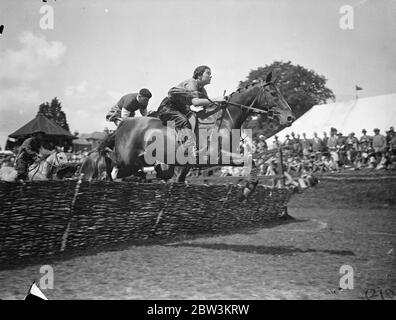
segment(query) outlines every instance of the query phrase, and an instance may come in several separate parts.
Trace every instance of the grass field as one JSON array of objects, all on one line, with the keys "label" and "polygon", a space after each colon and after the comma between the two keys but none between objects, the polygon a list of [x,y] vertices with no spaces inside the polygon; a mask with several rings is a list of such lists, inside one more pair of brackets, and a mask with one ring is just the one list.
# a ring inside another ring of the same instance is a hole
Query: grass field
[{"label": "grass field", "polygon": [[[39,281],[41,265],[50,264],[54,270],[54,289],[43,290],[49,299],[367,299],[395,299],[396,287],[396,220],[394,203],[392,197],[396,180],[359,182],[353,181],[341,183],[323,179],[316,187],[294,195],[289,204],[289,213],[294,219],[256,229],[242,230],[238,233],[218,235],[203,235],[193,239],[158,245],[136,246],[124,246],[101,252],[93,252],[67,259],[50,260],[42,259],[37,264],[0,271],[1,292],[0,299],[22,299],[33,280]],[[343,264],[351,266],[354,272],[354,290],[339,290],[340,268]]]}]

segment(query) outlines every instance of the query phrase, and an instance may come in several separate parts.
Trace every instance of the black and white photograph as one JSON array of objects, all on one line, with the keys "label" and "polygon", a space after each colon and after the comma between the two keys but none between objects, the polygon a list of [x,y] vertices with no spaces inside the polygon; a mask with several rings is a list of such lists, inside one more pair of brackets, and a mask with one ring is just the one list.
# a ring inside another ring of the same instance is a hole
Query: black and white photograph
[{"label": "black and white photograph", "polygon": [[182,318],[224,315],[250,316],[262,309],[255,303],[265,300],[396,300],[396,0],[0,0],[0,300],[105,300],[146,301],[137,307],[145,319]]}]

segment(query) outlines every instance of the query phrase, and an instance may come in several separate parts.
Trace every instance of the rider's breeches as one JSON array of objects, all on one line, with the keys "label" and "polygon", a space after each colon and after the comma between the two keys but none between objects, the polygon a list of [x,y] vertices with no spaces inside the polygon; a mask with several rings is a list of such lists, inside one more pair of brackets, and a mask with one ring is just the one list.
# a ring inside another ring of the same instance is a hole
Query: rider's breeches
[{"label": "rider's breeches", "polygon": [[[191,145],[196,146],[196,140],[195,135],[193,131],[192,126],[189,120],[189,117],[196,117],[192,112],[185,114],[175,109],[164,106],[159,112],[159,118],[164,125],[168,125],[168,122],[173,122],[176,129],[179,135],[180,140],[189,146]],[[194,121],[195,123],[195,118]]]},{"label": "rider's breeches", "polygon": [[27,180],[28,176],[28,169],[30,165],[35,161],[25,153],[22,153],[18,158],[16,161],[15,167],[15,171],[16,169],[18,175],[17,176],[18,179]]},{"label": "rider's breeches", "polygon": [[165,126],[166,126],[168,122],[174,122],[175,128],[181,130],[179,129],[187,128],[192,129],[192,127],[188,119],[188,114],[186,115],[179,111],[175,109],[172,109],[166,106],[159,111],[159,118]]}]

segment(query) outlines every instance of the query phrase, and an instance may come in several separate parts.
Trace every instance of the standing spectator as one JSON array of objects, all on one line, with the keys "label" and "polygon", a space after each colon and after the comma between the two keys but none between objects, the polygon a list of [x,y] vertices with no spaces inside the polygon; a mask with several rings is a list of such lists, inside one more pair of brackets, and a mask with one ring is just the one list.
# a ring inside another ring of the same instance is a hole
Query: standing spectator
[{"label": "standing spectator", "polygon": [[346,142],[341,132],[338,132],[337,134],[337,138],[336,147],[338,151],[339,155],[339,162],[341,166],[345,165],[346,161]]},{"label": "standing spectator", "polygon": [[329,138],[328,139],[327,132],[323,132],[322,145],[322,150],[323,156],[324,154],[327,158],[328,157],[330,156],[329,151],[327,147],[327,143]]},{"label": "standing spectator", "polygon": [[339,157],[337,149],[337,137],[336,132],[337,134],[337,129],[333,128],[331,128],[330,132],[330,136],[327,143],[327,147],[330,153],[332,164],[333,169],[336,169],[338,172],[339,170]]},{"label": "standing spectator", "polygon": [[306,133],[303,133],[303,140],[302,138],[301,143],[302,151],[304,156],[308,156],[310,153],[311,147],[311,143],[306,137]]},{"label": "standing spectator", "polygon": [[359,149],[361,156],[362,165],[366,166],[368,162],[369,156],[369,152],[371,148],[371,141],[370,137],[366,135],[367,132],[364,128],[362,131],[363,135],[361,137],[359,141]]},{"label": "standing spectator", "polygon": [[290,140],[290,135],[288,134],[286,134],[286,139],[283,144],[284,148],[287,150],[292,150],[293,146],[293,143],[291,139]]},{"label": "standing spectator", "polygon": [[346,140],[346,152],[348,164],[353,164],[355,160],[356,156],[356,153],[358,149],[358,141],[356,137],[355,138],[355,133],[351,132],[348,136]]},{"label": "standing spectator", "polygon": [[312,150],[315,154],[317,159],[320,159],[320,155],[323,150],[323,142],[318,136],[317,132],[314,132],[314,137],[312,140]]},{"label": "standing spectator", "polygon": [[299,155],[301,151],[301,145],[299,137],[299,134],[297,138],[296,139],[294,132],[291,133],[292,139],[291,138],[293,145],[293,154],[295,155]]},{"label": "standing spectator", "polygon": [[385,136],[384,136],[380,134],[380,130],[377,128],[375,128],[374,131],[375,134],[373,138],[372,145],[373,148],[375,153],[376,163],[379,164],[386,150],[386,147],[387,145]]}]

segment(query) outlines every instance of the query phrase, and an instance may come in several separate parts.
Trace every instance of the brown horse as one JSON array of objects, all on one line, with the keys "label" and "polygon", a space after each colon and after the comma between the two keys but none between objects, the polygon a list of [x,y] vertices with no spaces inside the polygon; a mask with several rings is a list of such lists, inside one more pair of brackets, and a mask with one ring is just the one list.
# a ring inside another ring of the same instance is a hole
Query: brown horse
[{"label": "brown horse", "polygon": [[109,158],[108,153],[109,151],[104,149],[98,148],[98,149],[91,151],[84,159],[79,170],[78,174],[83,174],[82,179],[90,181],[95,180],[108,180],[112,181],[111,174],[112,166],[112,160]]},{"label": "brown horse", "polygon": [[[183,182],[192,164],[185,165],[177,162],[174,155],[169,155],[169,151],[175,153],[174,149],[167,147],[174,145],[177,140],[177,132],[163,125],[160,120],[152,117],[126,118],[115,134],[115,160],[119,169],[117,177],[121,178],[138,174],[144,166],[151,166],[159,163],[163,165],[156,165],[157,176],[165,180],[173,177],[175,166],[182,166],[177,178],[178,182]],[[271,80],[272,74],[270,73],[265,81],[254,83],[240,89],[228,96],[227,103],[219,112],[220,116],[217,121],[218,126],[216,131],[221,140],[223,145],[232,145],[237,139],[239,144],[240,137],[232,139],[232,129],[241,129],[242,125],[249,115],[256,112],[263,114],[268,118],[279,121],[280,125],[290,126],[295,119],[291,109],[276,86]],[[242,156],[222,149],[218,152],[220,161],[213,165],[221,165],[221,159],[227,157],[232,158],[234,162],[239,164]],[[151,164],[147,160],[148,151],[155,142],[162,144],[160,152],[154,153],[149,157]],[[153,156],[159,161],[153,164]]]}]

